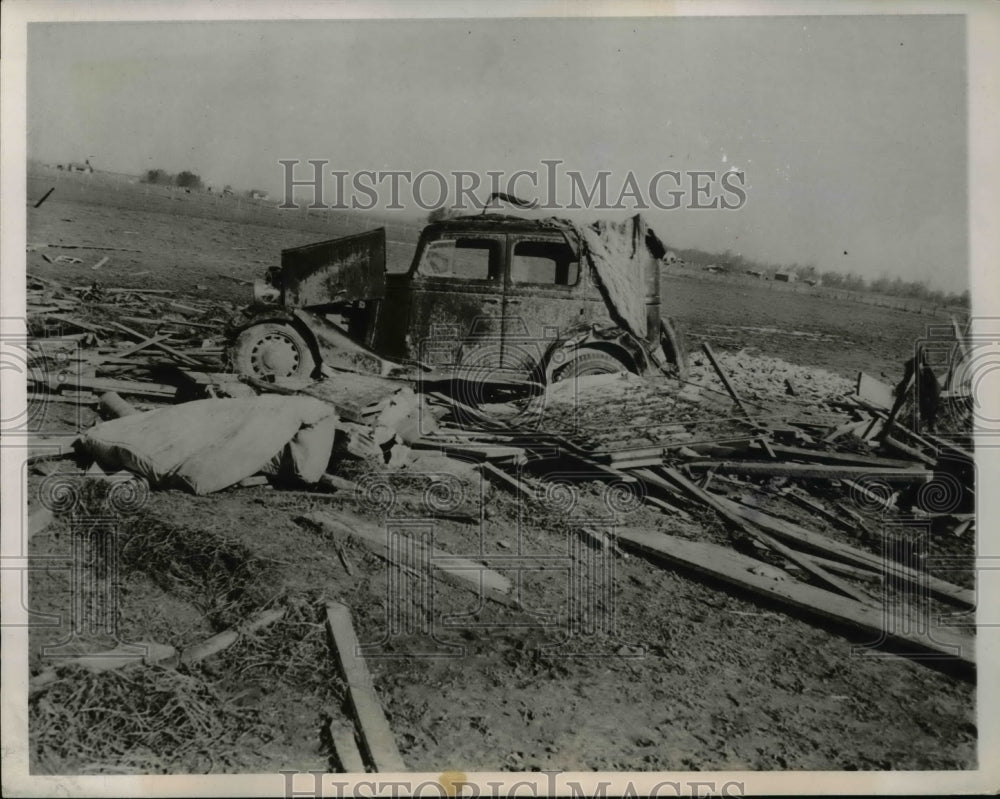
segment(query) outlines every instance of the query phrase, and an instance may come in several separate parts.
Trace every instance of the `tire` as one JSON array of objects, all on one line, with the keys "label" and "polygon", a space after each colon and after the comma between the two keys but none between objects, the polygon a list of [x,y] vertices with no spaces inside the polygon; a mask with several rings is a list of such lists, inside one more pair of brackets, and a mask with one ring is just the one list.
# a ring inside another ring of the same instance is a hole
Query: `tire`
[{"label": "tire", "polygon": [[591,375],[606,374],[624,371],[631,371],[626,364],[609,353],[602,350],[590,349],[582,349],[572,360],[553,371],[552,382]]},{"label": "tire", "polygon": [[278,382],[286,380],[310,379],[316,368],[316,362],[309,344],[295,328],[287,324],[269,322],[253,325],[240,333],[233,347],[232,362],[237,373],[270,382]]}]

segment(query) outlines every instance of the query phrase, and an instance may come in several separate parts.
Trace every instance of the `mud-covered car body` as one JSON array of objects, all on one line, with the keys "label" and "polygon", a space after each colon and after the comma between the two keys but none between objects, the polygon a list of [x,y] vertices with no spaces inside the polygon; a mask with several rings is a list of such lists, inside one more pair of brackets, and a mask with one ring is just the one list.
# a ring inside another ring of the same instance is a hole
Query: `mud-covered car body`
[{"label": "mud-covered car body", "polygon": [[[261,376],[292,377],[315,371],[323,362],[335,367],[371,369],[373,365],[384,374],[400,369],[483,382],[546,382],[584,351],[603,352],[604,372],[614,360],[623,369],[641,373],[654,364],[666,329],[660,314],[658,254],[655,247],[641,259],[647,327],[642,337],[624,330],[581,251],[581,242],[574,226],[556,221],[490,214],[433,222],[423,230],[410,266],[405,272],[386,273],[387,240],[383,229],[282,251],[282,268],[269,270],[267,284],[257,290],[259,300],[237,332],[234,360],[238,369]],[[287,325],[297,334],[282,341],[279,325]],[[304,341],[310,352],[288,357]]]}]

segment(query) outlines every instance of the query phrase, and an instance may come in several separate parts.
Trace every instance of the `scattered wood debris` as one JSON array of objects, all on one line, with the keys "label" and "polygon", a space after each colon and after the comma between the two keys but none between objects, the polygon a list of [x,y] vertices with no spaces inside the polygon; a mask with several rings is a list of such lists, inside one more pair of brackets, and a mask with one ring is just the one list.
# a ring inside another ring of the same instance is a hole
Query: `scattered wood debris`
[{"label": "scattered wood debris", "polygon": [[[326,605],[326,620],[338,666],[347,685],[348,701],[358,725],[362,746],[374,772],[406,772],[406,767],[399,752],[391,729],[386,719],[361,651],[361,647],[354,630],[350,608],[341,603],[332,601]],[[356,766],[356,761],[350,756],[351,767]]]}]

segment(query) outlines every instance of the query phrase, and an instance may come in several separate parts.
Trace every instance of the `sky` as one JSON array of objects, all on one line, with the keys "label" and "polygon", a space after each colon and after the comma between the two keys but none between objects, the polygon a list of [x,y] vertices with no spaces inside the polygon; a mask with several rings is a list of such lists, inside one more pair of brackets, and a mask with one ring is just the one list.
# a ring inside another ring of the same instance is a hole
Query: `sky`
[{"label": "sky", "polygon": [[[964,20],[958,16],[821,16],[566,20],[295,21],[196,23],[33,23],[28,38],[28,157],[53,163],[90,157],[95,168],[137,174],[151,168],[195,171],[210,185],[281,191],[284,173],[278,159],[323,159],[339,170],[541,170],[541,159],[561,159],[561,170],[578,170],[588,183],[606,169],[614,197],[629,171],[644,185],[660,170],[742,170],[748,199],[739,210],[678,209],[641,211],[667,246],[733,252],[771,264],[813,264],[818,269],[925,281],[933,287],[956,292],[968,288],[967,92]],[[560,214],[580,220],[631,215],[634,210],[588,210]],[[399,214],[416,218],[427,213],[410,203]]]}]

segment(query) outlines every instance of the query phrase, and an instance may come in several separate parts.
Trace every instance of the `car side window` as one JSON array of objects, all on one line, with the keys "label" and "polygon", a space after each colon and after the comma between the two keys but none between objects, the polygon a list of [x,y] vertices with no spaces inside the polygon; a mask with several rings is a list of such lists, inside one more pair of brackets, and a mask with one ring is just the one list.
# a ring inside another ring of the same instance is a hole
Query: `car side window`
[{"label": "car side window", "polygon": [[511,282],[518,283],[564,286],[575,286],[579,279],[579,265],[570,246],[565,241],[536,241],[524,240],[515,243],[511,263]]},{"label": "car side window", "polygon": [[431,242],[426,247],[418,269],[418,274],[439,278],[462,280],[498,280],[500,276],[500,239],[461,237],[454,239],[443,239]]}]

